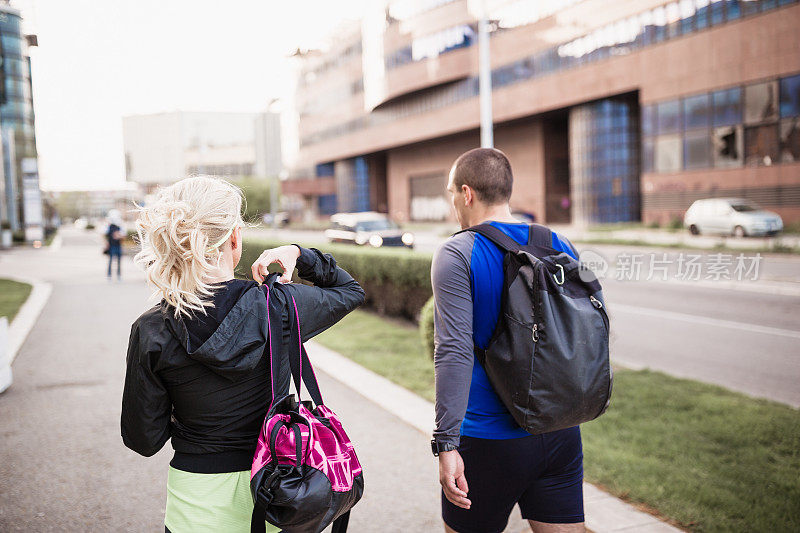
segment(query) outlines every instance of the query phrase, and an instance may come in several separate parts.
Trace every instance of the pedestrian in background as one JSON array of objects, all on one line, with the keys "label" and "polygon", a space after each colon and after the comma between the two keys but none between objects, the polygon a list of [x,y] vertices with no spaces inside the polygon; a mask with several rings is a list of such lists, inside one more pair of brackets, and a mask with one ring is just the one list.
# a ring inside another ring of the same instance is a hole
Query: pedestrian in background
[{"label": "pedestrian in background", "polygon": [[[487,349],[500,314],[504,280],[503,251],[481,234],[462,232],[452,237],[438,248],[433,260],[431,277],[434,295],[436,418],[432,449],[439,459],[440,481],[442,488],[442,515],[447,533],[501,533],[515,504],[519,507],[535,533],[584,532],[582,442],[578,426],[532,436],[518,425],[494,389],[485,370],[475,355],[476,349]],[[509,207],[513,178],[509,161],[500,150],[479,148],[465,153],[456,160],[449,175],[448,189],[458,221],[463,229],[487,222],[521,245],[529,244],[530,226],[514,218]],[[552,249],[564,252],[577,259],[577,253],[569,241],[554,232],[550,232]]]},{"label": "pedestrian in background", "polygon": [[[131,328],[121,415],[121,433],[125,446],[149,458],[171,440],[174,451],[167,478],[165,531],[175,533],[221,532],[249,533],[254,505],[250,489],[250,473],[260,431],[271,400],[272,382],[269,346],[281,341],[287,354],[290,340],[289,305],[295,306],[302,340],[309,339],[333,325],[364,301],[364,290],[330,255],[292,245],[264,251],[251,268],[256,281],[234,278],[234,270],[242,257],[242,191],[224,180],[207,177],[187,178],[159,191],[155,199],[140,210],[137,226],[142,249],[136,258],[162,301],[138,318]],[[282,315],[269,317],[269,321],[283,320],[283,339],[271,339],[268,324],[268,300],[278,299]],[[284,290],[268,293],[269,285],[263,282],[269,265],[275,263],[283,267]],[[276,390],[288,390],[290,375],[274,376]],[[289,283],[296,265],[299,277],[315,285]]]},{"label": "pedestrian in background", "polygon": [[107,277],[109,281],[112,279],[112,262],[116,259],[117,268],[116,271],[118,281],[121,281],[121,268],[122,242],[126,235],[121,215],[118,210],[113,209],[108,212],[107,217],[108,225],[105,233],[106,243],[105,252],[108,256],[108,262]]}]

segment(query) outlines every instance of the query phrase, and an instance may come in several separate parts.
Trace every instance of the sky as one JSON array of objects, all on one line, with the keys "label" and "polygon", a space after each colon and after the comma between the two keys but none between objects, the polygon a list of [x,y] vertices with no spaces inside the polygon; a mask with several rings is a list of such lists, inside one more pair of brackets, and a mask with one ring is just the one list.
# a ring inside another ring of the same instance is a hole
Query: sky
[{"label": "sky", "polygon": [[290,69],[287,57],[295,48],[320,46],[342,20],[358,17],[369,0],[228,0],[224,1],[199,0],[12,0],[12,5],[22,10],[25,32],[38,34],[39,47],[31,50],[34,104],[41,187],[46,190],[116,188],[124,182],[122,116],[180,110],[197,111],[264,111],[271,100],[285,92]]}]

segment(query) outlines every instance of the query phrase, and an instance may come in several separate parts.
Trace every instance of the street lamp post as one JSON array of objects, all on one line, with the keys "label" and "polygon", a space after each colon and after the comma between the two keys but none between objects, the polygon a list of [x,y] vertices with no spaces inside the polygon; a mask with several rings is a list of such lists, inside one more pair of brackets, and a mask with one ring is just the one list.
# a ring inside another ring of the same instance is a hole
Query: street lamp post
[{"label": "street lamp post", "polygon": [[485,0],[481,0],[479,8],[480,10],[478,28],[479,60],[479,86],[480,116],[481,148],[493,148],[492,90],[491,79],[490,44],[490,23],[488,18]]}]

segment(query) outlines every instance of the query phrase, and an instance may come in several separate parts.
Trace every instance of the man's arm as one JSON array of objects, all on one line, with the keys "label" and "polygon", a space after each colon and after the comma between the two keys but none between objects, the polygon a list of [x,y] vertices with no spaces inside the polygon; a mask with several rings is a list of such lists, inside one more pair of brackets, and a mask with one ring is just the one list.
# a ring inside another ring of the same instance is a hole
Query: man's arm
[{"label": "man's arm", "polygon": [[433,259],[431,276],[434,298],[435,350],[434,354],[436,393],[436,428],[433,435],[436,442],[458,445],[460,440],[460,427],[466,412],[471,381],[474,357],[473,330],[473,306],[471,288],[469,259],[474,238],[473,234],[461,234],[444,243],[437,251]]},{"label": "man's arm", "polygon": [[[457,446],[460,440],[460,427],[466,412],[468,401],[474,357],[473,352],[473,307],[470,277],[470,258],[474,235],[469,233],[453,237],[438,249],[432,264],[432,283],[434,295],[436,410],[436,427],[433,438],[439,443]],[[463,461],[457,450],[439,452],[439,478],[445,497],[453,504],[468,510],[472,504],[468,497],[468,485],[466,480]]]}]

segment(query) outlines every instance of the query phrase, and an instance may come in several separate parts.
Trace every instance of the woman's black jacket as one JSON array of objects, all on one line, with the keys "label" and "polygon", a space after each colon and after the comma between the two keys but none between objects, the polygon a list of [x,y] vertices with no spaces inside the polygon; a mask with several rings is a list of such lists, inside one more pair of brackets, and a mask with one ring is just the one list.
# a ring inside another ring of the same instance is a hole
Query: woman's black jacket
[{"label": "woman's black jacket", "polygon": [[[175,318],[173,309],[163,301],[140,316],[132,326],[127,355],[127,370],[122,400],[121,433],[126,446],[144,456],[152,456],[171,438],[175,454],[170,465],[181,470],[202,473],[236,472],[250,469],[259,431],[271,399],[270,371],[269,367],[266,286],[247,280],[232,280],[214,293],[214,307],[207,308],[208,315],[189,319]],[[337,267],[334,258],[317,250],[302,248],[297,262],[298,276],[314,285],[289,284],[272,287],[270,298],[279,298],[282,315],[285,347],[289,341],[288,306],[293,295],[297,305],[302,337],[305,341],[329,327],[364,302],[364,291],[346,271]],[[280,390],[288,390],[289,370],[276,381]]]}]

